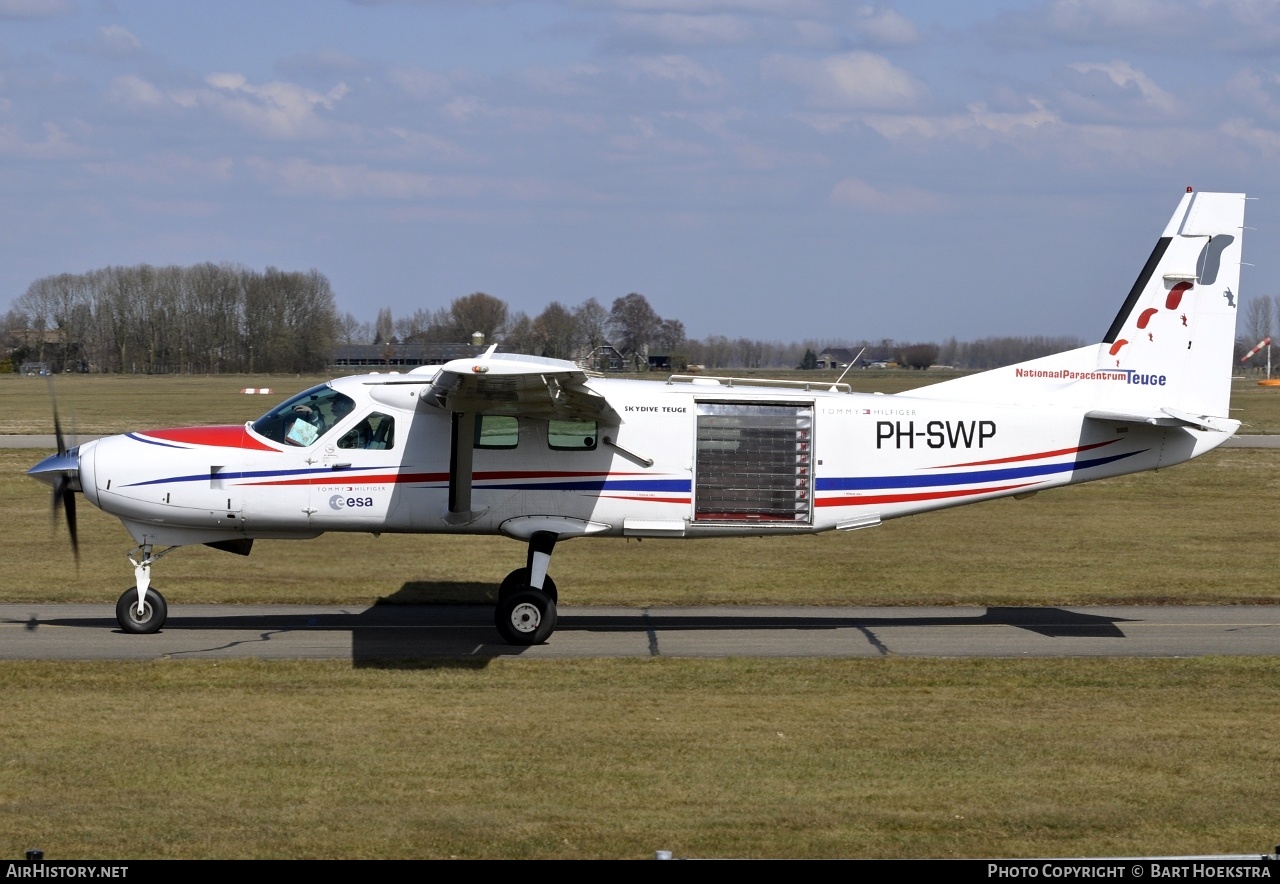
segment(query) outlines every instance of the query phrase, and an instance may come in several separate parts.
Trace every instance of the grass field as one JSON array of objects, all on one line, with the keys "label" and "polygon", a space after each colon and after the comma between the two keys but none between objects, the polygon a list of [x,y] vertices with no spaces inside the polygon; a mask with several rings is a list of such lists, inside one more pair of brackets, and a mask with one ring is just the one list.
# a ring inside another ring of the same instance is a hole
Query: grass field
[{"label": "grass field", "polygon": [[1275,784],[1280,666],[1273,658],[1235,660],[626,660],[370,669],[335,663],[2,664],[0,686],[7,709],[0,732],[0,856],[39,846],[48,858],[651,858],[661,848],[681,857],[976,857],[1139,856],[1269,852],[1276,838]]},{"label": "grass field", "polygon": [[[509,660],[356,668],[349,662],[0,663],[0,858],[41,847],[49,858],[276,857],[647,858],[660,848],[702,857],[975,857],[1118,856],[1269,852],[1278,838],[1271,777],[1279,763],[1278,658],[1170,660]],[[552,567],[565,605],[701,603],[1055,605],[1106,603],[1280,603],[1269,505],[1280,492],[1280,451],[1232,449],[1172,469],[931,514],[837,536],[676,541],[580,540],[558,546]],[[522,545],[503,539],[329,535],[310,542],[260,542],[248,559],[197,547],[176,552],[157,565],[156,583],[173,603],[298,601],[367,604],[382,596],[415,601],[476,601],[525,556]],[[48,489],[22,475],[44,452],[0,450],[0,601],[113,601],[133,576],[122,554],[133,544],[118,523],[82,503],[78,571],[61,528],[50,530]],[[310,380],[58,378],[64,420],[86,433],[251,418]],[[0,432],[48,432],[47,388],[38,382],[0,377]],[[1235,400],[1257,432],[1280,432],[1280,394],[1248,383]],[[248,398],[238,388],[268,385],[277,395]]]}]

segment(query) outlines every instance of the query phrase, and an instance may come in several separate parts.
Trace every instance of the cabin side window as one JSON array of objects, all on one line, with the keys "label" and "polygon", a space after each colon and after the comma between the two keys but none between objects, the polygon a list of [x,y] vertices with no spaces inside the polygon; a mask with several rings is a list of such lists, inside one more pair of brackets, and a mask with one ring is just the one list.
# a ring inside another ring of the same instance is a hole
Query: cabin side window
[{"label": "cabin side window", "polygon": [[519,441],[519,423],[516,417],[497,415],[482,415],[476,418],[473,443],[473,447],[479,449],[515,449]]},{"label": "cabin side window", "polygon": [[598,425],[596,421],[574,420],[549,420],[548,425],[548,445],[553,450],[593,450],[597,447],[598,433]]},{"label": "cabin side window", "polygon": [[374,412],[364,418],[359,423],[340,438],[337,444],[338,449],[388,450],[394,448],[395,441],[394,428],[394,419],[390,416],[378,412]]}]

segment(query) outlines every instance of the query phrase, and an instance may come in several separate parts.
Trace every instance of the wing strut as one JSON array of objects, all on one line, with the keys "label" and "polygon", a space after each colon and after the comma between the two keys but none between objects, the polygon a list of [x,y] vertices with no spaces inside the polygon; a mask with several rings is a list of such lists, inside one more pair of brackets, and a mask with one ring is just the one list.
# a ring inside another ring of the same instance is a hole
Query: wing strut
[{"label": "wing strut", "polygon": [[448,498],[448,511],[444,519],[450,525],[466,525],[482,515],[485,510],[475,511],[471,510],[474,449],[473,445],[476,415],[474,411],[451,413],[450,460]]}]

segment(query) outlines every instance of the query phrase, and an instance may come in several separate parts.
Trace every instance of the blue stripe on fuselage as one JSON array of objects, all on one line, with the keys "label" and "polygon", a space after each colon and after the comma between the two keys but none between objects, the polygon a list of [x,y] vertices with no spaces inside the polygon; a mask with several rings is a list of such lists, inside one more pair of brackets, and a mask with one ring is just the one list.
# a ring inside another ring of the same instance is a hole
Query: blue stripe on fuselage
[{"label": "blue stripe on fuselage", "polygon": [[214,474],[209,471],[193,475],[177,476],[132,483],[123,487],[133,487],[160,484],[197,481],[253,479],[306,476],[307,475],[330,475],[335,477],[335,483],[339,483],[337,478],[345,475],[358,476],[368,471],[378,471],[397,470],[396,466],[379,466],[354,469],[335,470],[331,467],[291,469],[283,470],[244,471],[235,472],[227,471]]},{"label": "blue stripe on fuselage", "polygon": [[933,487],[951,485],[966,485],[990,482],[1001,482],[1094,468],[1127,458],[1144,452],[1135,451],[1108,457],[1054,464],[1048,464],[993,470],[947,473],[918,476],[853,477],[817,479],[814,486],[816,491],[835,491]]}]

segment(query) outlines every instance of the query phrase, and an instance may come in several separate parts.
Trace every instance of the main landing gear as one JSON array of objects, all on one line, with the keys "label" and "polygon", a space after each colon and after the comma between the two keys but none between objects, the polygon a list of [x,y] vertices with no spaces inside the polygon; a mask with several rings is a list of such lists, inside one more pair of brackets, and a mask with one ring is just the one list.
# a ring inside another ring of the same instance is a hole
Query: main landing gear
[{"label": "main landing gear", "polygon": [[546,573],[552,551],[559,535],[551,532],[536,532],[530,537],[527,566],[513,571],[504,579],[498,590],[498,602],[495,614],[495,625],[505,641],[514,645],[526,646],[544,643],[550,636],[556,627],[558,593],[554,582]]},{"label": "main landing gear", "polygon": [[[123,631],[134,634],[151,634],[159,631],[167,618],[167,605],[162,595],[150,587],[150,569],[152,564],[164,555],[179,547],[170,547],[154,554],[151,544],[142,544],[126,556],[134,566],[136,585],[126,590],[120,597],[116,606],[116,616],[118,624]],[[139,555],[135,560],[134,553]]]}]

